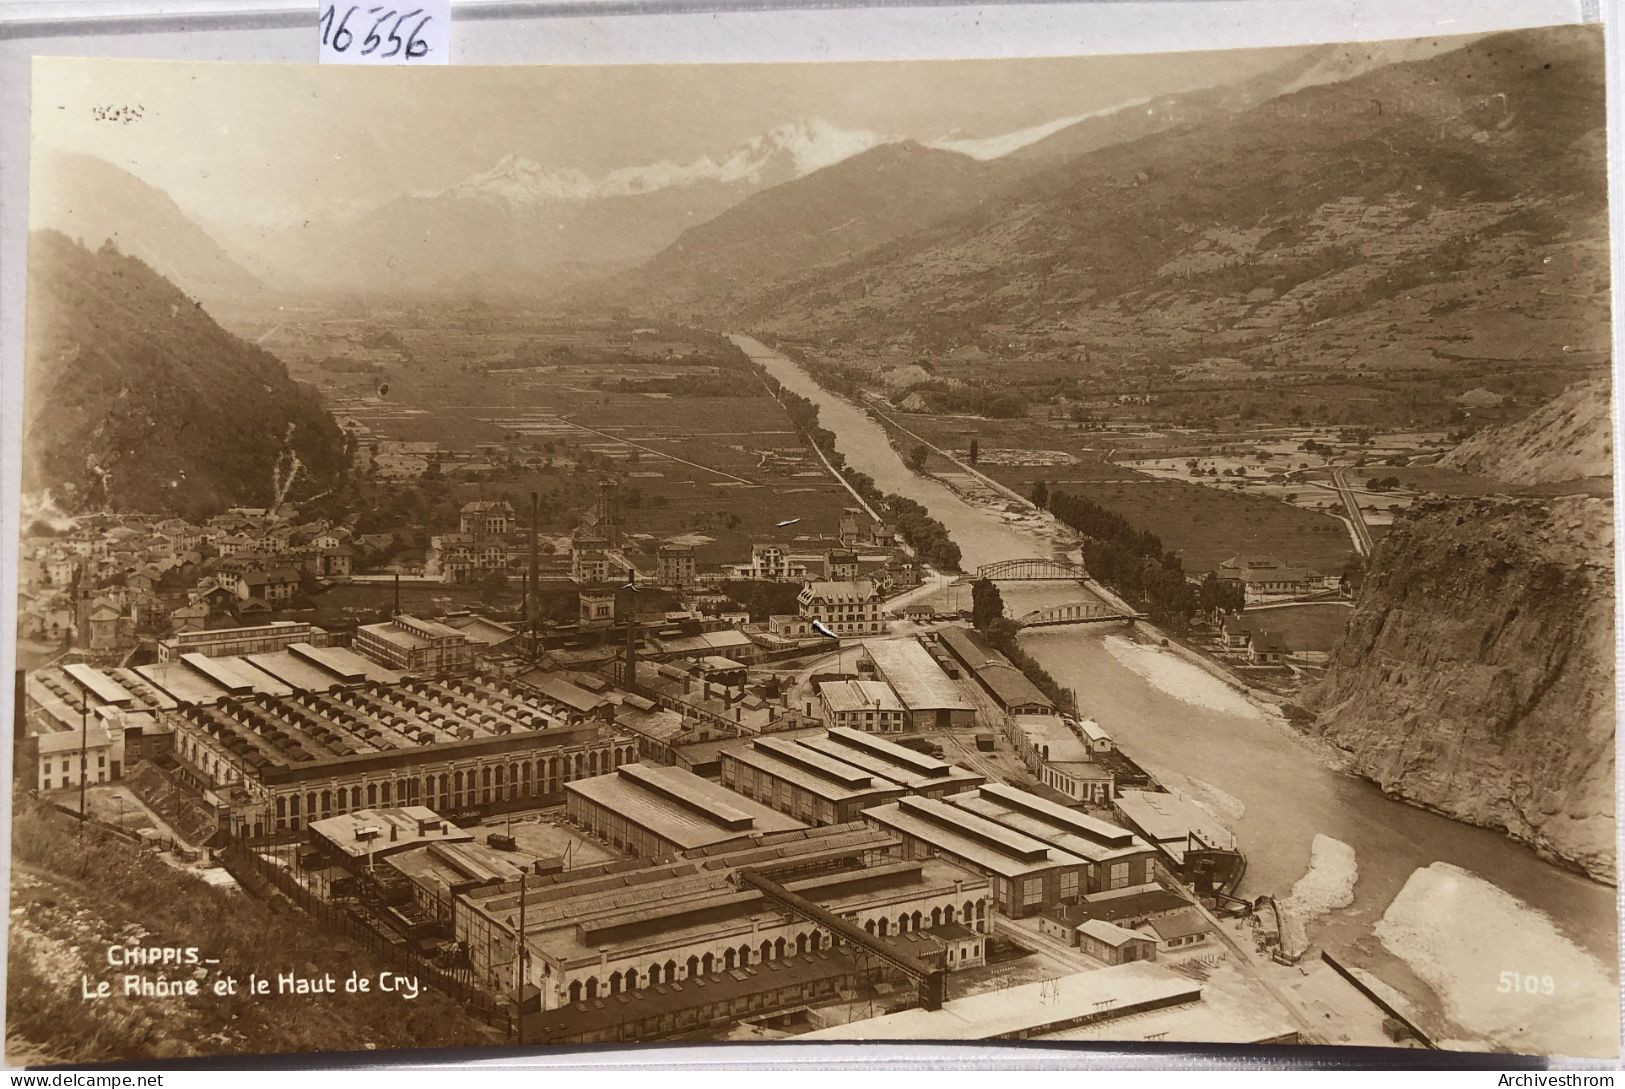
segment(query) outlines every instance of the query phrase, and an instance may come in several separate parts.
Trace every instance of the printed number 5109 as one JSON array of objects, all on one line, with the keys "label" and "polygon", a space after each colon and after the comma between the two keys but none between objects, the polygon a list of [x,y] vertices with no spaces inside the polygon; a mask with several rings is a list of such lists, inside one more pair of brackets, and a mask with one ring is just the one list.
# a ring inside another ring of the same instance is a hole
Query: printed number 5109
[{"label": "printed number 5109", "polygon": [[1555,979],[1550,975],[1538,976],[1531,974],[1526,975],[1512,970],[1505,970],[1500,973],[1497,991],[1502,993],[1551,996],[1555,994]]},{"label": "printed number 5109", "polygon": [[[429,42],[421,35],[433,16],[423,14],[422,7],[404,11],[383,5],[364,7],[359,4],[347,5],[341,17],[337,14],[339,5],[329,4],[323,7],[319,22],[322,29],[322,44],[338,53],[345,53],[358,44],[357,56],[369,56],[377,53],[381,60],[400,56],[411,59],[421,58],[429,51]],[[400,33],[402,27],[415,19],[415,23],[403,40]]]}]

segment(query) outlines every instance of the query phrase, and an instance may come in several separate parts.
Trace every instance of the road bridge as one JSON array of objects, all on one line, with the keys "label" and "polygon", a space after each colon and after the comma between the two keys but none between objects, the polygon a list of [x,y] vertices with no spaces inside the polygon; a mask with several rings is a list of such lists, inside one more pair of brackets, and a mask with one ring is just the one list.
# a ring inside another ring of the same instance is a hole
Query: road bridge
[{"label": "road bridge", "polygon": [[977,579],[1000,581],[1081,580],[1089,578],[1087,570],[1083,565],[1061,560],[1038,558],[1023,558],[1000,561],[979,566],[977,572]]},{"label": "road bridge", "polygon": [[1354,533],[1357,550],[1361,555],[1370,555],[1374,546],[1373,539],[1354,490],[1345,477],[1343,469],[1333,469],[1332,476],[1334,485],[1348,513],[1348,521]]},{"label": "road bridge", "polygon": [[1146,614],[1125,612],[1097,601],[1064,603],[1031,611],[1016,619],[1016,623],[1020,628],[1051,626],[1090,624],[1144,619]]}]

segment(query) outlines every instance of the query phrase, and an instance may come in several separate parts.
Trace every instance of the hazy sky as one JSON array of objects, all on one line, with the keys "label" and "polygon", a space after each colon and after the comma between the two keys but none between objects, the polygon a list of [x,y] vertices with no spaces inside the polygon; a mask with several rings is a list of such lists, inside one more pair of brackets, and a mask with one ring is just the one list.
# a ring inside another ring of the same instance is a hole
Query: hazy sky
[{"label": "hazy sky", "polygon": [[[99,155],[168,192],[182,208],[213,222],[275,221],[304,210],[374,204],[403,192],[444,188],[514,153],[553,169],[575,169],[593,177],[627,166],[718,157],[777,127],[815,120],[826,144],[847,132],[932,141],[994,137],[1169,92],[1237,80],[1291,60],[1300,50],[1289,48],[1188,54],[985,61],[683,66],[377,68],[41,58],[35,62],[32,105],[37,143]],[[139,105],[142,119],[127,124],[96,119],[94,108]]]}]

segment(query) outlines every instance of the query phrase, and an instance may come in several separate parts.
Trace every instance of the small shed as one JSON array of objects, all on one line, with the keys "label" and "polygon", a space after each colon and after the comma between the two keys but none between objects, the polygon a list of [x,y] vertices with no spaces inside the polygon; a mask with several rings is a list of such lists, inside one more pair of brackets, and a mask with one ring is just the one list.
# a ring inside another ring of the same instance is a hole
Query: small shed
[{"label": "small shed", "polygon": [[1134,961],[1155,959],[1158,942],[1150,936],[1101,919],[1090,919],[1077,927],[1078,946],[1081,951],[1109,965],[1118,965]]},{"label": "small shed", "polygon": [[1205,941],[1211,933],[1211,928],[1206,919],[1194,909],[1188,908],[1158,917],[1148,919],[1145,925],[1155,935],[1160,948],[1167,950],[1179,949],[1199,944]]}]

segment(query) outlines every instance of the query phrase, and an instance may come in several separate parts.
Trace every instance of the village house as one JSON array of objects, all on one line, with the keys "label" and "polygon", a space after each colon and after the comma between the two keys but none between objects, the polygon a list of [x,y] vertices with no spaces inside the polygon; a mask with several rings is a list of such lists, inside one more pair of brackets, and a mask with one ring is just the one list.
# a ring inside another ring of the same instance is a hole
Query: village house
[{"label": "village house", "polygon": [[208,627],[211,611],[206,601],[198,600],[172,610],[169,614],[170,627],[176,633],[203,629]]},{"label": "village house", "polygon": [[1255,665],[1283,665],[1289,652],[1284,637],[1277,631],[1261,629],[1254,633],[1248,651],[1249,661]]},{"label": "village house", "polygon": [[1286,564],[1269,557],[1233,557],[1217,565],[1213,572],[1219,580],[1238,583],[1243,587],[1244,599],[1249,602],[1313,594],[1338,588],[1339,580],[1338,576],[1326,576],[1313,573],[1304,568]]},{"label": "village house", "polygon": [[746,579],[803,579],[811,574],[804,559],[793,558],[787,544],[772,542],[757,542],[752,545],[750,563],[733,567],[734,577]]},{"label": "village house", "polygon": [[51,591],[35,595],[19,593],[18,618],[18,632],[20,637],[56,643],[70,637],[74,630],[74,612],[70,598],[63,592]]},{"label": "village house", "polygon": [[506,571],[509,561],[509,551],[503,540],[461,533],[433,536],[425,560],[426,570],[433,574],[439,574],[443,581],[450,583],[466,581],[489,571]]},{"label": "village house", "polygon": [[468,502],[462,508],[460,514],[460,532],[477,537],[506,535],[515,529],[515,516],[511,505],[505,500],[481,500]]},{"label": "village house", "polygon": [[252,571],[239,575],[236,580],[235,591],[240,601],[257,600],[273,606],[282,604],[292,599],[299,591],[300,577],[298,571],[291,567],[279,567],[264,571]]},{"label": "village house", "polygon": [[1148,919],[1140,930],[1154,935],[1160,949],[1164,951],[1179,950],[1205,942],[1211,933],[1211,925],[1193,908],[1187,907],[1177,911]]},{"label": "village house", "polygon": [[1223,645],[1228,648],[1239,650],[1247,648],[1251,641],[1253,634],[1253,624],[1240,613],[1227,613],[1220,622],[1220,632]]}]

